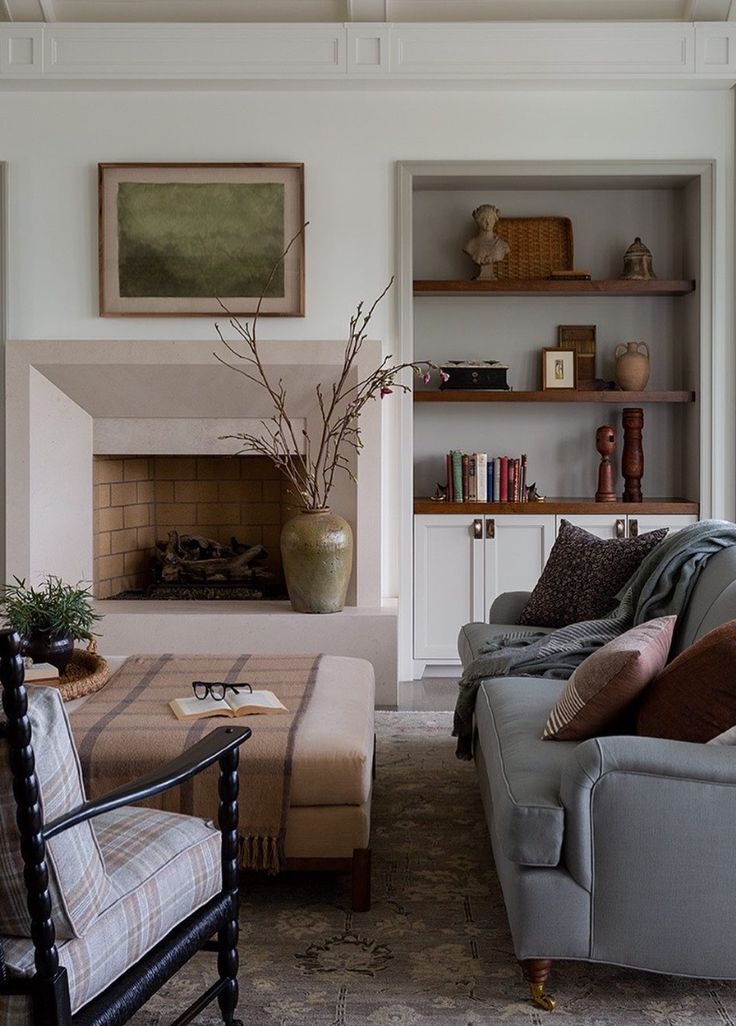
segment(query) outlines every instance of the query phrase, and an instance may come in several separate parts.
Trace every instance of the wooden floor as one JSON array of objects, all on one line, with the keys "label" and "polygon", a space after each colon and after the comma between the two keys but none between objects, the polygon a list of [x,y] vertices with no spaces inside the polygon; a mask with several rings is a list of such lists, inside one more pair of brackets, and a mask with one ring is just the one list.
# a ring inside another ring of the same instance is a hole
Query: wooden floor
[{"label": "wooden floor", "polygon": [[399,682],[398,687],[398,710],[403,711],[446,711],[454,709],[458,686],[459,674],[458,677],[427,677],[419,680]]}]

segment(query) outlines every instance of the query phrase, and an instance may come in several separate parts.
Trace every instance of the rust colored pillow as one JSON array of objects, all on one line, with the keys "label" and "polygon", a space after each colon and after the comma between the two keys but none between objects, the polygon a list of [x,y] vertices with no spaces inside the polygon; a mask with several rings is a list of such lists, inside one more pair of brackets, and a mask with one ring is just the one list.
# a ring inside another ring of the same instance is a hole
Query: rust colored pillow
[{"label": "rust colored pillow", "polygon": [[660,672],[665,666],[676,621],[676,616],[665,616],[638,625],[603,646],[585,659],[571,676],[550,715],[542,735],[542,740],[584,740],[596,736],[612,726],[622,712]]},{"label": "rust colored pillow", "polygon": [[546,627],[562,627],[570,624],[603,617],[614,607],[617,594],[635,572],[643,560],[666,536],[667,529],[658,530],[627,539],[602,539],[562,518],[559,532],[541,576],[519,618],[519,624]]},{"label": "rust colored pillow", "polygon": [[638,735],[694,742],[709,742],[736,723],[736,620],[731,620],[708,633],[674,659],[652,683],[642,696],[637,708],[636,727]]}]

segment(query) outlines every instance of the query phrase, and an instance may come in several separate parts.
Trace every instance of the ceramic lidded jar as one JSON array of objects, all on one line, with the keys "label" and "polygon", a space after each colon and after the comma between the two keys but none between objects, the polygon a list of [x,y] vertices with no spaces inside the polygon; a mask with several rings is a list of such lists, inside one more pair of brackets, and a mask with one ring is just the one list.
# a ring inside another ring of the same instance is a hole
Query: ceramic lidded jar
[{"label": "ceramic lidded jar", "polygon": [[652,253],[642,241],[640,237],[636,237],[633,243],[629,246],[624,255],[624,271],[620,278],[630,280],[652,280],[658,278],[654,271]]},{"label": "ceramic lidded jar", "polygon": [[615,352],[615,381],[623,391],[641,391],[645,389],[650,375],[650,363],[648,345],[644,342],[630,342],[617,345]]}]

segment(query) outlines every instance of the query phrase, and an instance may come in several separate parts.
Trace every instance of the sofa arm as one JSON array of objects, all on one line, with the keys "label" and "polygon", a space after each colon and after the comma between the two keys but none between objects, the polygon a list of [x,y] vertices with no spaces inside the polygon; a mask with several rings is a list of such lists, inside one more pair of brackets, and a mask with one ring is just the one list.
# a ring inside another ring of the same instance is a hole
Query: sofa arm
[{"label": "sofa arm", "polygon": [[[680,869],[694,880],[720,859],[730,860],[736,844],[736,748],[628,736],[595,738],[581,743],[571,752],[561,779],[561,799],[565,808],[564,862],[573,877],[586,889],[592,890],[595,875],[606,861],[619,873],[662,874],[662,862],[676,852]],[[672,883],[687,886],[683,876]]]},{"label": "sofa arm", "polygon": [[494,624],[502,624],[517,625],[522,612],[527,603],[531,593],[526,591],[502,592],[492,603],[489,611],[488,622]]}]

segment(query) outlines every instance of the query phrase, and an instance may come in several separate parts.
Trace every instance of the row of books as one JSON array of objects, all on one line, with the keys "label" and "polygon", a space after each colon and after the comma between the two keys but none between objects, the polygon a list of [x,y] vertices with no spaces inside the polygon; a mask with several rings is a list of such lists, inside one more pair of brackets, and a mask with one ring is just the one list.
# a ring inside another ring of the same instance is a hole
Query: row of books
[{"label": "row of books", "polygon": [[518,458],[503,456],[489,457],[487,453],[475,453],[465,454],[458,450],[454,450],[447,454],[447,502],[526,502],[527,498],[526,486],[527,478],[527,455],[523,454]]}]

